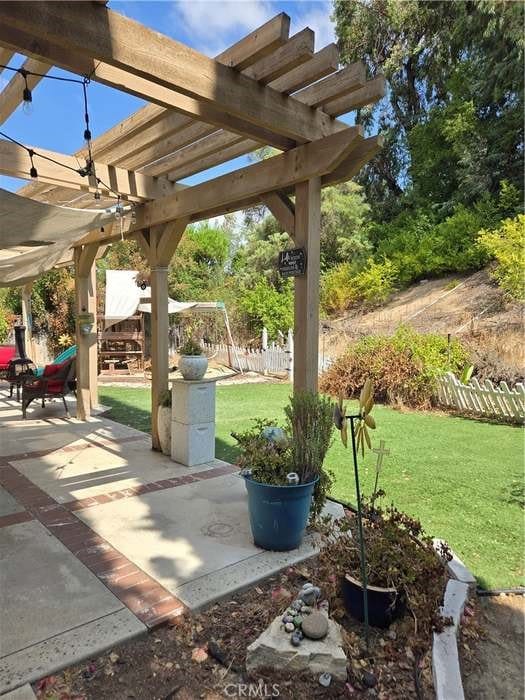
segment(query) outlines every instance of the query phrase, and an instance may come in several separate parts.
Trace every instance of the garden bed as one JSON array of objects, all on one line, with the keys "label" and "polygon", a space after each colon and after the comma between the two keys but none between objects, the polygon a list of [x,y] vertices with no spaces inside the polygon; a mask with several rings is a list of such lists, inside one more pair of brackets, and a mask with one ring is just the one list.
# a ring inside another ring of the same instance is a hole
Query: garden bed
[{"label": "garden bed", "polygon": [[305,675],[265,673],[249,679],[245,671],[246,648],[288,604],[295,592],[305,581],[316,577],[316,559],[307,563],[290,569],[231,599],[217,604],[199,614],[185,616],[145,637],[113,650],[95,659],[68,669],[62,673],[39,682],[38,698],[93,699],[109,698],[113,700],[161,698],[167,700],[215,700],[219,698],[248,696],[246,687],[249,683],[266,685],[266,697],[271,697],[277,683],[280,698],[381,698],[391,700],[433,696],[431,661],[431,638],[425,640],[422,654],[422,639],[414,634],[414,621],[409,614],[386,630],[372,630],[369,655],[364,645],[362,625],[346,618],[343,622],[345,651],[349,661],[349,675],[347,683],[333,681],[328,688],[321,687],[316,676]]}]

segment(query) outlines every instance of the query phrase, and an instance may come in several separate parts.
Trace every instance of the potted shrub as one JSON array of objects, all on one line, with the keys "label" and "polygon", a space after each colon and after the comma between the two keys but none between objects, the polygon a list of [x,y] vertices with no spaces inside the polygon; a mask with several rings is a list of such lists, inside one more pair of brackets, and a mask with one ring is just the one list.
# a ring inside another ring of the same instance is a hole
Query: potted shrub
[{"label": "potted shrub", "polygon": [[208,367],[208,359],[204,354],[203,349],[197,340],[189,338],[180,346],[179,351],[180,358],[178,368],[185,380],[201,380],[205,374]]},{"label": "potted shrub", "polygon": [[[385,628],[408,609],[415,620],[433,618],[437,626],[439,608],[447,578],[446,565],[451,555],[445,544],[437,553],[432,538],[424,533],[419,521],[391,506],[384,510],[370,503],[363,503],[363,528],[367,567],[368,621],[373,626]],[[332,594],[342,602],[347,613],[364,623],[363,587],[361,581],[361,556],[357,518],[339,521],[324,533],[324,544],[320,556],[320,569],[323,573],[322,578],[333,582]]]},{"label": "potted shrub", "polygon": [[162,453],[166,455],[171,455],[171,424],[172,402],[172,395],[170,389],[164,391],[160,398],[160,402],[158,408],[158,428],[159,440]]},{"label": "potted shrub", "polygon": [[365,624],[365,635],[368,647],[368,625],[386,627],[409,607],[416,620],[422,591],[426,593],[435,585],[434,593],[438,600],[442,593],[445,579],[445,562],[451,557],[445,545],[440,554],[442,559],[438,558],[431,538],[424,535],[420,522],[390,506],[386,511],[376,506],[377,499],[384,495],[378,484],[383,455],[388,454],[382,441],[378,454],[374,490],[369,503],[362,498],[359,484],[358,454],[364,455],[365,447],[371,448],[371,439],[368,430],[376,428],[376,423],[370,414],[374,405],[372,382],[368,378],[361,391],[356,414],[347,414],[341,397],[334,410],[334,423],[340,431],[343,444],[347,447],[350,432],[357,502],[356,518],[337,522],[335,528],[328,525],[324,534],[324,547],[321,554],[321,564],[326,566],[348,613]]},{"label": "potted shrub", "polygon": [[298,392],[292,397],[286,409],[287,425],[282,428],[269,421],[255,421],[253,428],[240,434],[232,433],[242,449],[238,460],[247,489],[251,528],[255,544],[265,549],[277,551],[286,551],[297,548],[303,539],[309,517],[316,517],[323,507],[326,493],[331,483],[330,474],[323,469],[324,458],[330,445],[333,428],[332,417],[333,408],[330,401],[311,392]]}]

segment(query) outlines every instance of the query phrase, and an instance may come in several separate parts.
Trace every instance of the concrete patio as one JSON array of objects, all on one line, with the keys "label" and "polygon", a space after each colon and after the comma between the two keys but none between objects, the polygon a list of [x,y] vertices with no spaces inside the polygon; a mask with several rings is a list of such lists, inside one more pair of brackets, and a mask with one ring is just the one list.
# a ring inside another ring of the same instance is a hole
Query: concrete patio
[{"label": "concrete patio", "polygon": [[0,694],[137,636],[189,609],[196,609],[254,583],[284,567],[315,554],[315,542],[310,535],[299,550],[287,553],[266,552],[252,545],[244,483],[233,466],[217,460],[190,469],[152,451],[149,436],[100,416],[85,422],[65,418],[61,401],[30,409],[26,422],[21,419],[20,406],[0,389],[0,513],[1,595]]}]

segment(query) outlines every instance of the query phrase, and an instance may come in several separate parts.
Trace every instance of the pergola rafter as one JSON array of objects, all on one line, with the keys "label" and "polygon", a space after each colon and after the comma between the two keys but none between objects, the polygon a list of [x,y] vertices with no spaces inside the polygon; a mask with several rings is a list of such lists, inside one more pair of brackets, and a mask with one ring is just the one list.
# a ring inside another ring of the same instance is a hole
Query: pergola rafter
[{"label": "pergola rafter", "polygon": [[[148,104],[91,142],[96,176],[110,187],[99,186],[103,199],[93,201],[96,180],[42,160],[38,161],[38,181],[29,182],[18,193],[45,202],[85,208],[107,207],[117,194],[135,203],[134,220],[92,231],[73,244],[79,309],[94,309],[94,262],[102,247],[121,237],[137,240],[151,266],[153,340],[152,345],[152,419],[153,447],[158,447],[156,418],[159,396],[167,385],[168,360],[166,344],[158,340],[167,328],[167,267],[187,224],[258,204],[265,204],[297,244],[307,251],[307,271],[295,283],[295,333],[297,341],[294,387],[316,389],[319,282],[320,188],[351,178],[382,146],[379,137],[364,138],[361,129],[334,118],[382,98],[386,86],[381,75],[368,81],[364,65],[359,62],[340,69],[337,48],[332,44],[315,53],[313,32],[307,28],[289,38],[290,19],[283,12],[212,59],[106,8],[104,3],[80,2],[4,2],[0,3],[0,55],[9,60],[14,50],[46,65],[54,65],[146,99]],[[96,403],[96,377],[93,373],[94,340],[77,334],[78,362],[87,364],[79,375],[79,414],[88,418],[91,404]],[[179,180],[251,152],[266,144],[278,148],[278,155],[189,187],[179,184]],[[26,178],[31,176],[28,153],[14,144],[0,140],[0,172]],[[34,149],[74,169],[88,156],[84,147],[71,156]],[[55,265],[68,264],[67,253]]]}]

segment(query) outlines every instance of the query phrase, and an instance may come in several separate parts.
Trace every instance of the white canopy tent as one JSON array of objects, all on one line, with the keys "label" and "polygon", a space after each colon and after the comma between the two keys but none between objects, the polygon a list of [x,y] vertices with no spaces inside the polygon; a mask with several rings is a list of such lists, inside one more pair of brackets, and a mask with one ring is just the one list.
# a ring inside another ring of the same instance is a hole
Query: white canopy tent
[{"label": "white canopy tent", "polygon": [[[151,290],[148,285],[144,289],[136,283],[140,273],[135,270],[106,270],[105,306],[104,327],[107,328],[136,314],[138,312],[151,313],[151,302],[146,300],[151,299]],[[223,302],[178,302],[168,297],[168,314],[174,314],[195,311],[201,313],[219,312],[223,314],[228,341],[234,352],[236,351],[231,332],[227,311]]]}]

